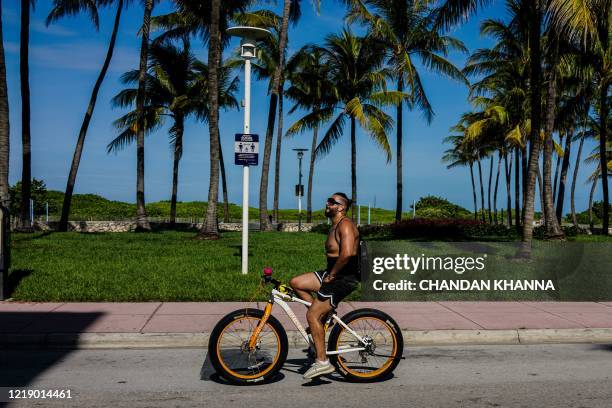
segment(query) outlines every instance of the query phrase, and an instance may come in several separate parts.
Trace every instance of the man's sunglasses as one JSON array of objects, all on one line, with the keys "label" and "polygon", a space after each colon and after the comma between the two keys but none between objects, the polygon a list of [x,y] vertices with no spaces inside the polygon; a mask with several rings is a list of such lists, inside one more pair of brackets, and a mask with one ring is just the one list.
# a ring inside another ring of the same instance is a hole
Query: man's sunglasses
[{"label": "man's sunglasses", "polygon": [[331,198],[328,198],[326,202],[328,203],[326,204],[333,205],[344,205],[344,204],[337,201],[330,197]]}]

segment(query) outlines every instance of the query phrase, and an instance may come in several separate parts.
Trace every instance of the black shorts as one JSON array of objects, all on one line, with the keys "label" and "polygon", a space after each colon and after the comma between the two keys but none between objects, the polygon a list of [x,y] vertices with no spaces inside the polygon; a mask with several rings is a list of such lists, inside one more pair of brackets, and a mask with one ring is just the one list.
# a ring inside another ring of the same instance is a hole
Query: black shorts
[{"label": "black shorts", "polygon": [[329,298],[332,307],[336,308],[340,302],[358,287],[358,281],[356,277],[349,275],[336,275],[335,279],[331,282],[323,282],[323,280],[328,273],[326,270],[320,270],[314,272],[321,285],[317,293],[317,298],[322,301],[328,300]]}]

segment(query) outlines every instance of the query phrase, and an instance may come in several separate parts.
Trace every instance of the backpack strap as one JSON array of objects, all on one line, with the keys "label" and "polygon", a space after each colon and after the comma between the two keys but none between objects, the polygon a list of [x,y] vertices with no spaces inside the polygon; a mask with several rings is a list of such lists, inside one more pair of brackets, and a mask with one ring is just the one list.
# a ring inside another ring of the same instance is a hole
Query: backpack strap
[{"label": "backpack strap", "polygon": [[336,225],[334,231],[334,237],[338,245],[340,245],[340,243],[338,239],[336,234],[337,232],[338,227],[343,220],[349,218],[346,216],[342,218],[341,219]]}]

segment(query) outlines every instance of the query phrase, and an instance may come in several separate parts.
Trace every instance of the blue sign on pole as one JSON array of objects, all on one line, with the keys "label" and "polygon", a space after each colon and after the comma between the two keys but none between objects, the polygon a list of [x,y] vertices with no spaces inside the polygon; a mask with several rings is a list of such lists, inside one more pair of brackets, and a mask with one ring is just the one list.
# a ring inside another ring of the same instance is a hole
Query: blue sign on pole
[{"label": "blue sign on pole", "polygon": [[248,166],[254,166],[258,165],[259,143],[259,136],[256,134],[235,134],[235,147],[234,151],[235,155],[235,165]]}]

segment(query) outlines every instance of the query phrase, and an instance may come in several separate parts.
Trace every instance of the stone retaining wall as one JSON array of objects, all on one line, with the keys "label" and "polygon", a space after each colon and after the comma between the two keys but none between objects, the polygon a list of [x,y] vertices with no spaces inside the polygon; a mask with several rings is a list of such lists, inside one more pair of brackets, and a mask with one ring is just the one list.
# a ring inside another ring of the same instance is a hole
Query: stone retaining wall
[{"label": "stone retaining wall", "polygon": [[[68,227],[70,231],[95,233],[106,232],[131,232],[135,231],[137,225],[135,221],[70,221]],[[298,223],[280,223],[278,224],[272,224],[275,230],[287,232],[298,232]],[[53,222],[45,223],[43,222],[35,222],[34,229],[41,231],[52,231],[57,229],[59,222]],[[174,229],[185,231],[196,230],[202,227],[203,223],[176,223]],[[219,223],[219,230],[228,232],[231,231],[242,231],[242,223]],[[151,222],[150,224],[153,230],[169,229],[169,223]],[[302,231],[310,231],[315,224],[310,223],[302,223]],[[249,223],[249,230],[259,230],[259,223]]]}]

